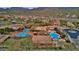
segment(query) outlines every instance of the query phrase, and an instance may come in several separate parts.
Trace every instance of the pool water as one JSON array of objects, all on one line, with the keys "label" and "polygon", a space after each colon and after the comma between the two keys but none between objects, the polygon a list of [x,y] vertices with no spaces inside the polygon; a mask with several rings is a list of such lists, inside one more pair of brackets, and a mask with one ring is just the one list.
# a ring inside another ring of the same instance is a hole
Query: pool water
[{"label": "pool water", "polygon": [[78,38],[79,34],[79,30],[77,30],[73,29],[75,30],[65,29],[63,30],[69,34],[71,38],[76,39]]},{"label": "pool water", "polygon": [[23,32],[20,33],[15,36],[20,37],[26,37],[31,36],[31,35],[27,33],[31,30],[27,29],[24,29]]},{"label": "pool water", "polygon": [[60,39],[60,35],[56,33],[52,32],[49,33],[51,34],[49,34],[51,38],[55,40],[59,40]]},{"label": "pool water", "polygon": [[26,28],[22,31],[25,33],[26,32],[27,34],[30,30]]},{"label": "pool water", "polygon": [[18,37],[26,37],[30,36],[30,34],[24,33],[23,32],[16,35]]}]

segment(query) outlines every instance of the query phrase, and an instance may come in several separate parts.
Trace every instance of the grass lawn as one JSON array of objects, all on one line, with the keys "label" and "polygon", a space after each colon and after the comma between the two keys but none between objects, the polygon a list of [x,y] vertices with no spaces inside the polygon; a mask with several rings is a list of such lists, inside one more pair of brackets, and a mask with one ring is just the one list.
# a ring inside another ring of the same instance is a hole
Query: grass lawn
[{"label": "grass lawn", "polygon": [[5,50],[10,51],[51,51],[49,50],[54,51],[65,51],[63,50],[67,51],[71,50],[69,51],[78,50],[79,50],[78,48],[77,50],[73,44],[64,42],[63,44],[65,48],[59,49],[55,47],[49,46],[48,46],[45,48],[39,48],[34,45],[33,44],[31,38],[24,38],[14,39],[11,38],[7,39],[4,43],[0,44],[0,46],[3,46],[8,48]]},{"label": "grass lawn", "polygon": [[21,50],[25,51],[23,50],[28,50],[32,49],[33,46],[32,45],[31,39],[29,38],[23,38],[19,39],[7,39],[7,41],[6,41],[2,44],[0,45],[3,46],[8,47],[8,50],[13,51],[21,51],[19,50],[23,51]]}]

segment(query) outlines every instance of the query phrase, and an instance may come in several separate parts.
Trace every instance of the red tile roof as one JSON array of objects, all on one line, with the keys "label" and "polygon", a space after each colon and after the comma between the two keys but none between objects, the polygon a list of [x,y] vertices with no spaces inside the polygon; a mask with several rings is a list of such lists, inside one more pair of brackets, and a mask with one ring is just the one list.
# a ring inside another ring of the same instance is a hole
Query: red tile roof
[{"label": "red tile roof", "polygon": [[50,36],[40,35],[36,35],[32,37],[33,44],[34,43],[39,44],[45,44],[50,43],[50,39],[51,41]]}]

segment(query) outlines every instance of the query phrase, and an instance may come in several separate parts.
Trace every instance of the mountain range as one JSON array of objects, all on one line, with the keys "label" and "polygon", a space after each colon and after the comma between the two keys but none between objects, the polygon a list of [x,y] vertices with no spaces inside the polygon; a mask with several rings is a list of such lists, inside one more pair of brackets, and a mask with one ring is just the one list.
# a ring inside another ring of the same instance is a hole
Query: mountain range
[{"label": "mountain range", "polygon": [[79,7],[40,7],[29,9],[31,8],[23,7],[9,7],[11,8],[7,7],[9,8],[5,7],[7,8],[0,8],[0,11],[27,11],[40,10],[79,10]]}]

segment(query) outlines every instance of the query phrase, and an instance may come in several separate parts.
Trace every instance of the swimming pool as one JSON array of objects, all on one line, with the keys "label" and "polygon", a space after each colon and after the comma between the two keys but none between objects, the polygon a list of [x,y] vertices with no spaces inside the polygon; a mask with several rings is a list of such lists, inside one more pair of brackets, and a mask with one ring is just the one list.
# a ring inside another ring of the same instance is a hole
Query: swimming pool
[{"label": "swimming pool", "polygon": [[55,40],[59,40],[60,39],[60,35],[54,32],[50,32],[50,34],[49,34],[51,38],[53,38]]},{"label": "swimming pool", "polygon": [[76,39],[78,38],[79,34],[79,30],[74,29],[74,30],[69,29],[65,29],[63,30],[69,34],[71,38]]},{"label": "swimming pool", "polygon": [[30,36],[30,34],[24,33],[23,32],[16,35],[18,37],[26,37]]},{"label": "swimming pool", "polygon": [[67,33],[70,40],[72,42],[79,47],[79,30],[75,29],[71,30],[72,29],[65,29],[63,30]]},{"label": "swimming pool", "polygon": [[26,32],[27,33],[31,30],[26,28],[22,31],[25,33]]},{"label": "swimming pool", "polygon": [[26,37],[31,36],[31,35],[27,33],[31,30],[24,28],[26,29],[22,30],[24,31],[18,34],[15,35],[18,37]]}]

